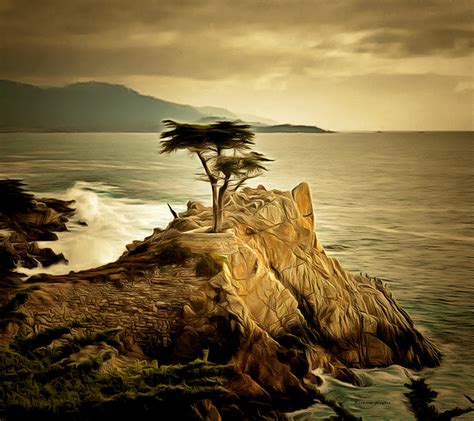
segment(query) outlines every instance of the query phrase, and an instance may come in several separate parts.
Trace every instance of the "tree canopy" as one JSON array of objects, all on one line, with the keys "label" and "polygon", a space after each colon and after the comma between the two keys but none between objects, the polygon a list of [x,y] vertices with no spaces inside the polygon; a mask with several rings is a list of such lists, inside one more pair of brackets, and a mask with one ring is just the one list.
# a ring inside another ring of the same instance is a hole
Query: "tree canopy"
[{"label": "tree canopy", "polygon": [[219,233],[222,229],[224,204],[226,195],[229,189],[236,190],[249,179],[257,177],[267,170],[264,164],[273,161],[262,154],[251,150],[254,143],[254,134],[250,129],[250,125],[229,121],[221,121],[208,125],[204,125],[180,123],[170,120],[165,120],[164,123],[167,129],[161,135],[161,153],[170,153],[180,150],[187,150],[197,155],[204,169],[204,173],[200,179],[207,181],[211,184],[214,221],[212,231]]}]

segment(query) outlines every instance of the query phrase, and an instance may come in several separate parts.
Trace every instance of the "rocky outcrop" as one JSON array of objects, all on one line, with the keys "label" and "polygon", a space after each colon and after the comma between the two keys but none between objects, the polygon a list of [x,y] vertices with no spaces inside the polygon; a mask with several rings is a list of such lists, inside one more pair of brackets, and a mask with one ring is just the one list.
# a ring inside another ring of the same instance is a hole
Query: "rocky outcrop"
[{"label": "rocky outcrop", "polygon": [[309,405],[314,398],[313,390],[319,380],[310,371],[319,368],[345,381],[359,382],[351,368],[378,367],[396,364],[415,369],[439,364],[440,354],[434,345],[420,334],[409,317],[379,281],[347,272],[336,260],[327,255],[314,230],[315,220],[309,186],[304,182],[290,192],[268,191],[262,186],[229,195],[225,208],[224,233],[211,234],[212,216],[210,209],[194,202],[164,230],[157,229],[150,237],[127,246],[127,250],[118,261],[98,268],[62,276],[38,276],[31,278],[24,286],[31,287],[25,300],[15,307],[14,316],[4,327],[0,339],[5,346],[14,340],[21,327],[22,335],[33,336],[49,329],[81,319],[82,329],[93,331],[106,328],[117,328],[117,355],[133,359],[155,360],[160,364],[191,362],[207,351],[210,362],[233,365],[240,374],[225,384],[232,395],[244,401],[253,400],[287,410]]},{"label": "rocky outcrop", "polygon": [[[59,262],[68,262],[62,254],[57,255],[52,249],[39,247],[36,241],[48,241],[57,240],[56,232],[67,231],[66,223],[75,210],[71,207],[72,203],[56,199],[46,199],[35,198],[30,194],[23,191],[23,184],[17,180],[0,180],[0,197],[3,202],[0,206],[0,253],[3,257],[0,266],[0,274],[16,265],[28,268],[33,268],[41,264],[44,268]],[[17,201],[19,206],[13,205]],[[9,194],[4,194],[7,189]]]},{"label": "rocky outcrop", "polygon": [[66,231],[68,218],[73,214],[72,201],[68,202],[56,199],[44,198],[37,198],[24,190],[24,185],[20,180],[12,179],[1,179],[0,184],[0,308],[8,303],[15,293],[15,286],[25,276],[14,271],[16,267],[33,268],[40,266],[47,267],[60,262],[68,262],[62,253],[57,254],[51,248],[38,246],[38,241],[50,241],[58,239],[55,232]]}]

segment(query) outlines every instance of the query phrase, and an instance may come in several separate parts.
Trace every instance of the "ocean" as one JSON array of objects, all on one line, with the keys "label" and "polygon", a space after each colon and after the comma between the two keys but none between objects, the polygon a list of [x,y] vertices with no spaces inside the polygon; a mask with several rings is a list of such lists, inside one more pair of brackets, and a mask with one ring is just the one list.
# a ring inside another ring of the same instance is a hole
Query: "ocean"
[{"label": "ocean", "polygon": [[[339,400],[355,414],[369,420],[409,420],[414,418],[407,409],[404,385],[410,376],[423,376],[431,387],[440,394],[434,403],[441,411],[456,406],[470,406],[464,394],[474,398],[474,284],[473,280],[474,140],[472,133],[452,132],[398,133],[271,134],[257,134],[255,149],[274,159],[265,175],[253,181],[250,185],[264,184],[267,188],[290,189],[302,181],[308,181],[311,187],[318,235],[329,255],[339,259],[346,269],[382,278],[402,306],[411,316],[419,329],[438,344],[444,356],[441,367],[414,373],[398,366],[380,369],[356,370],[364,381],[364,387],[356,387],[325,377],[324,391],[331,397]],[[69,265],[57,265],[47,269],[51,273],[66,273],[95,266],[112,261],[122,254],[126,244],[149,235],[155,227],[165,227],[171,218],[167,202],[177,211],[185,210],[188,199],[210,203],[210,189],[206,183],[194,180],[200,168],[197,159],[183,151],[170,156],[159,155],[159,134],[128,134],[2,133],[0,137],[0,178],[22,178],[35,195],[76,200],[77,213],[69,225],[70,231],[59,234],[59,241],[44,243],[69,258]],[[333,414],[318,405],[292,414],[294,420],[311,420]],[[23,270],[29,275],[47,270],[41,269]],[[468,415],[457,419],[472,419]]]}]

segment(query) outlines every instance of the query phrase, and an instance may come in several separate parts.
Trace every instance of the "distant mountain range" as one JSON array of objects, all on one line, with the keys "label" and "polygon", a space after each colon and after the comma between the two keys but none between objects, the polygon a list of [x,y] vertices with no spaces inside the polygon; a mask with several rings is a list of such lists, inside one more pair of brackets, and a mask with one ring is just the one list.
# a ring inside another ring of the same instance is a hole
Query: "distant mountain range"
[{"label": "distant mountain range", "polygon": [[95,82],[77,83],[61,87],[40,87],[7,80],[0,80],[0,132],[17,131],[46,132],[157,132],[162,130],[161,120],[171,119],[183,122],[210,122],[222,119],[249,121],[255,132],[303,132],[320,133],[326,131],[314,126],[279,125],[268,119],[250,115],[239,115],[223,108],[213,107],[195,107],[175,103],[144,95],[122,85]]}]

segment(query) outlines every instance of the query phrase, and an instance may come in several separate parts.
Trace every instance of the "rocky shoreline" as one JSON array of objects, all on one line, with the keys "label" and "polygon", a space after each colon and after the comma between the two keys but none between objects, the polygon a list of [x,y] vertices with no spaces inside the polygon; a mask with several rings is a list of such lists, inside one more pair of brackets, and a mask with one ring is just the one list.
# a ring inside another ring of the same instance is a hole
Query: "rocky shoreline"
[{"label": "rocky shoreline", "polygon": [[[141,415],[145,418],[168,413],[191,419],[284,419],[283,413],[305,407],[317,402],[331,406],[344,420],[351,417],[336,403],[325,400],[318,389],[321,379],[312,372],[317,369],[350,383],[358,384],[359,380],[352,368],[384,367],[393,364],[415,369],[438,366],[441,357],[437,347],[419,332],[408,315],[379,280],[351,274],[325,252],[314,230],[315,221],[309,186],[303,182],[290,192],[268,191],[261,186],[230,195],[225,206],[224,233],[211,234],[212,211],[193,201],[165,230],[157,229],[144,241],[135,241],[117,261],[97,268],[61,276],[41,275],[16,284],[2,304],[3,319],[0,334],[3,365],[16,358],[19,365],[11,374],[11,379],[18,378],[22,369],[31,370],[53,390],[58,387],[57,380],[63,378],[62,387],[76,397],[72,409],[59,398],[53,412],[64,418],[84,416],[84,405],[92,399],[94,411],[86,412],[91,420],[112,412],[109,401],[127,403],[121,410],[153,408]],[[65,229],[66,218],[72,214],[71,203],[36,199],[31,216],[20,214],[19,234],[3,238],[4,248],[13,254],[15,263],[29,261],[28,255],[39,261],[29,245],[40,227],[49,233]],[[27,410],[17,395],[4,392],[3,397],[7,420]],[[47,414],[48,399],[39,396],[28,401],[29,412]],[[47,369],[40,361],[56,364],[61,375],[37,375]],[[194,372],[194,389],[174,375],[174,370],[181,370],[182,379]],[[3,267],[3,280],[12,276],[12,268]],[[96,376],[95,387],[88,384],[91,377]],[[77,377],[68,377],[73,366]],[[88,374],[76,371],[85,366]],[[36,381],[23,387],[35,388]],[[74,378],[82,379],[80,386]]]},{"label": "rocky shoreline", "polygon": [[9,253],[14,257],[15,265],[27,268],[34,268],[40,265],[47,267],[60,262],[68,262],[62,254],[56,255],[51,248],[42,248],[38,246],[37,241],[54,241],[58,238],[55,232],[67,231],[66,221],[74,213],[73,202],[49,198],[35,198],[23,189],[24,185],[18,180],[0,180],[0,196],[4,204],[0,205],[0,242],[4,253]]},{"label": "rocky shoreline", "polygon": [[30,268],[43,267],[48,267],[54,264],[68,261],[62,253],[57,254],[51,248],[38,246],[38,241],[54,241],[58,239],[56,232],[68,231],[66,224],[69,218],[74,212],[73,201],[66,201],[50,198],[37,198],[25,191],[24,185],[20,180],[12,179],[0,180],[0,275],[2,279],[0,286],[3,292],[0,300],[0,304],[5,302],[9,296],[8,289],[4,291],[5,285],[19,283],[24,276],[14,271],[16,267]]}]

